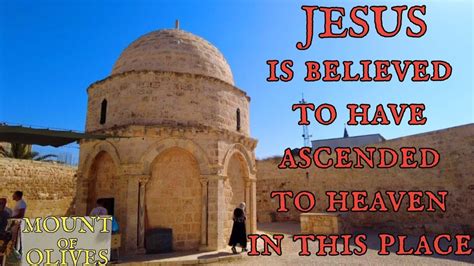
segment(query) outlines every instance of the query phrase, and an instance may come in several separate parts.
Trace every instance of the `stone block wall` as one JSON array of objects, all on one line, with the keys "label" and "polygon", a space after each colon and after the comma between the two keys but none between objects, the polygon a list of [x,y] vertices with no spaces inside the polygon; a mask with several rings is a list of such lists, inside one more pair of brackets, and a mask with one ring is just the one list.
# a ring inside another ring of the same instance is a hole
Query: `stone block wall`
[{"label": "stone block wall", "polygon": [[[195,127],[174,127],[133,125],[106,130],[104,134],[120,136],[127,136],[122,138],[109,138],[105,141],[93,140],[81,140],[80,160],[77,184],[76,215],[83,215],[87,213],[88,198],[94,198],[102,193],[114,198],[116,208],[121,210],[117,220],[121,226],[123,246],[131,253],[143,247],[146,230],[158,227],[173,228],[174,250],[195,250],[198,246],[213,249],[225,247],[232,227],[232,212],[239,202],[245,201],[248,205],[249,230],[255,231],[255,188],[255,182],[250,182],[250,178],[255,181],[255,157],[253,151],[256,141],[241,134],[220,129],[215,129],[203,126]],[[102,153],[109,154],[112,167],[105,166],[100,159]],[[103,185],[104,181],[97,182],[96,176],[104,180],[114,180],[114,190]],[[94,194],[93,187],[101,193]],[[106,193],[113,191],[118,192],[114,195]]]},{"label": "stone block wall", "polygon": [[[213,78],[180,73],[143,71],[141,72],[129,72],[107,78],[90,86],[88,90],[88,104],[86,130],[90,131],[103,130],[119,126],[134,125],[190,126],[202,125],[246,135],[250,135],[249,118],[249,99],[243,91],[229,84]],[[101,103],[104,99],[107,100],[106,122],[102,126],[100,122]],[[240,109],[240,131],[237,131],[237,110]]]},{"label": "stone block wall", "polygon": [[50,216],[50,215],[59,216],[74,214],[74,198],[76,187],[76,174],[77,168],[69,166],[52,163],[13,159],[4,158],[0,158],[0,197],[5,197],[8,201],[7,206],[13,209],[14,203],[12,196],[13,192],[17,190],[23,191],[27,207],[26,215],[29,217]]},{"label": "stone block wall", "polygon": [[305,213],[300,215],[301,233],[304,234],[325,234],[327,235],[344,233],[340,230],[339,219],[339,214],[311,213]]},{"label": "stone block wall", "polygon": [[227,209],[224,210],[225,214],[224,230],[224,238],[225,244],[227,244],[232,231],[233,221],[233,213],[235,208],[239,206],[240,203],[246,201],[246,190],[245,185],[246,179],[245,174],[243,170],[242,163],[236,155],[232,157],[229,164],[228,175],[224,182],[224,197]]},{"label": "stone block wall", "polygon": [[201,236],[201,226],[202,218],[201,213],[202,207],[200,175],[198,164],[192,154],[184,150],[175,148],[177,149],[171,149],[158,156],[153,165],[152,175],[146,187],[146,220],[147,230],[159,228],[171,228],[173,232],[173,246],[174,250],[193,250],[199,247]]},{"label": "stone block wall", "polygon": [[327,206],[327,200],[326,191],[367,191],[369,196],[367,202],[372,202],[374,192],[379,191],[383,192],[389,190],[398,191],[402,190],[435,191],[446,190],[450,192],[447,198],[447,212],[405,212],[406,205],[402,205],[400,212],[355,212],[347,213],[348,219],[352,227],[365,227],[396,228],[406,231],[421,232],[439,231],[460,232],[472,231],[474,227],[474,207],[472,203],[474,199],[474,165],[471,160],[474,156],[474,124],[462,126],[421,134],[386,141],[373,146],[393,148],[397,149],[401,147],[430,147],[436,149],[440,154],[441,158],[438,166],[431,169],[401,169],[397,166],[389,169],[373,169],[366,167],[362,169],[319,169],[312,167],[307,169],[285,170],[278,170],[277,165],[281,162],[279,158],[257,161],[257,218],[259,222],[268,222],[272,220],[291,220],[298,221],[301,213],[294,208],[291,200],[286,201],[291,210],[286,213],[275,213],[278,206],[277,198],[270,198],[271,191],[291,190],[295,192],[302,191],[310,191],[316,195],[316,206],[311,212],[324,212]]}]

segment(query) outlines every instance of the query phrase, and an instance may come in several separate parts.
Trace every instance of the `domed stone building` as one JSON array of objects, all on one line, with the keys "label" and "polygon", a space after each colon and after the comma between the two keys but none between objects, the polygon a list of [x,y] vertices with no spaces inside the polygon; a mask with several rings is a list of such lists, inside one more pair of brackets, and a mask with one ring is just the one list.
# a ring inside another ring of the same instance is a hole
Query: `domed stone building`
[{"label": "domed stone building", "polygon": [[117,219],[121,229],[123,251],[130,253],[144,252],[147,246],[160,240],[154,238],[153,230],[160,228],[171,230],[173,250],[215,250],[225,247],[231,231],[233,209],[242,201],[247,203],[247,226],[249,234],[256,232],[256,171],[254,151],[257,141],[249,136],[249,98],[245,92],[235,86],[231,69],[218,49],[204,39],[179,29],[153,31],[137,39],[124,50],[115,64],[110,76],[89,86],[86,132],[109,136],[104,140],[83,140],[80,144],[80,159],[77,181],[76,214],[87,215],[94,206],[97,199],[104,199],[107,208]]}]

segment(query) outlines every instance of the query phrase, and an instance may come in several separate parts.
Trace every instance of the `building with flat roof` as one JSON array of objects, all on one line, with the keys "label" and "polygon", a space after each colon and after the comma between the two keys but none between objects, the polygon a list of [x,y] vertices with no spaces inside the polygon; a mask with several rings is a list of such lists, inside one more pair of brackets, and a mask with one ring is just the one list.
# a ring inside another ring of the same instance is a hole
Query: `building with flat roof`
[{"label": "building with flat roof", "polygon": [[344,131],[344,136],[340,138],[334,138],[318,140],[311,141],[313,150],[319,147],[328,147],[332,148],[341,147],[361,147],[373,144],[375,144],[386,141],[382,135],[378,134],[374,134],[355,136],[349,136],[346,129]]}]

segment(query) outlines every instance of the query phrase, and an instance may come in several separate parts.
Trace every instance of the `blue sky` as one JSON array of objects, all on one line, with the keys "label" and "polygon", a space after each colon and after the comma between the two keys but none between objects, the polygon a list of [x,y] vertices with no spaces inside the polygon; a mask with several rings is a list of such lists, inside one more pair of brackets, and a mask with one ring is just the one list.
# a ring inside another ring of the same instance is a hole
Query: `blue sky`
[{"label": "blue sky", "polygon": [[[347,127],[350,135],[379,133],[389,139],[473,122],[473,40],[472,1],[421,1],[428,6],[424,18],[428,26],[427,34],[419,39],[407,38],[403,34],[389,39],[378,36],[374,30],[370,12],[368,17],[372,31],[364,39],[316,39],[312,48],[301,52],[295,48],[296,42],[305,40],[305,15],[300,8],[302,4],[326,6],[345,6],[348,13],[350,7],[357,5],[418,5],[420,1],[227,1],[81,1],[2,1],[0,3],[0,122],[84,131],[87,99],[86,89],[88,85],[109,75],[115,61],[126,46],[141,35],[157,29],[174,27],[175,18],[180,20],[181,28],[207,39],[222,51],[231,66],[237,86],[247,92],[251,98],[251,135],[259,140],[256,152],[258,158],[281,154],[285,147],[298,147],[303,145],[302,128],[297,125],[298,113],[291,111],[291,105],[299,101],[303,92],[307,101],[317,104],[332,103],[338,110],[338,119],[330,127],[313,124],[308,127],[314,139],[342,137],[344,124],[349,117],[345,107],[347,103],[426,103],[428,122],[423,126],[408,126],[405,119],[401,126],[358,126]],[[454,68],[450,79],[444,82],[422,82],[357,83],[347,82],[325,83],[304,83],[303,78],[305,73],[304,62],[309,60],[322,61],[329,59],[360,61],[364,59],[419,59],[448,61]],[[265,62],[269,59],[292,59],[295,63],[295,78],[289,83],[266,83],[268,68]],[[77,155],[78,149],[74,145],[60,149],[40,148],[40,152],[72,153]],[[322,17],[319,13],[316,17],[316,32],[322,32]],[[395,23],[390,15],[386,21],[388,28]],[[346,27],[354,25],[346,16],[343,20]]]}]

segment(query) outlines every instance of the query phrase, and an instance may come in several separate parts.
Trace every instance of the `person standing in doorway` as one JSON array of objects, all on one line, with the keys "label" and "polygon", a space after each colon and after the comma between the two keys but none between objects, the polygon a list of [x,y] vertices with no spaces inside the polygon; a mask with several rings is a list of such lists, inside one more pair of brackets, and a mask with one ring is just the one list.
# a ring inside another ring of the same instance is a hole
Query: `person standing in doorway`
[{"label": "person standing in doorway", "polygon": [[240,245],[242,249],[242,252],[247,251],[246,247],[247,243],[246,224],[245,226],[246,219],[245,208],[246,206],[244,201],[234,210],[233,217],[233,225],[231,234],[229,242],[229,246],[232,246],[232,251],[235,255],[237,253],[236,246]]},{"label": "person standing in doorway", "polygon": [[91,216],[103,216],[108,215],[108,211],[107,210],[104,206],[103,199],[97,199],[96,203],[96,207],[91,210],[90,215]]},{"label": "person standing in doorway", "polygon": [[21,191],[15,191],[12,197],[15,202],[16,200],[16,203],[13,209],[11,218],[13,218],[20,219],[25,217],[26,210],[27,206],[26,202],[23,199],[23,192]]}]

